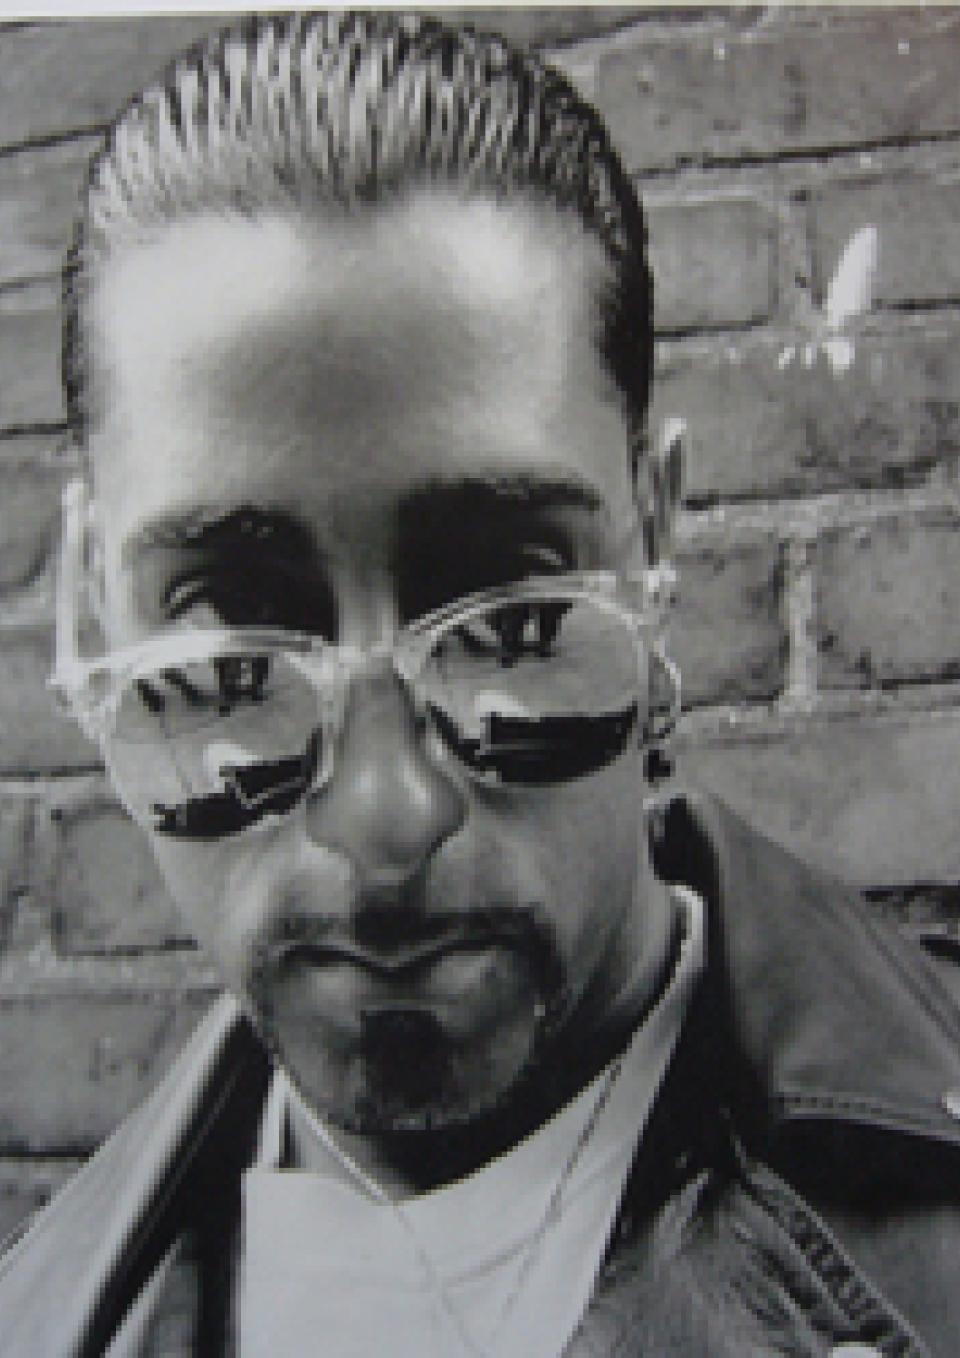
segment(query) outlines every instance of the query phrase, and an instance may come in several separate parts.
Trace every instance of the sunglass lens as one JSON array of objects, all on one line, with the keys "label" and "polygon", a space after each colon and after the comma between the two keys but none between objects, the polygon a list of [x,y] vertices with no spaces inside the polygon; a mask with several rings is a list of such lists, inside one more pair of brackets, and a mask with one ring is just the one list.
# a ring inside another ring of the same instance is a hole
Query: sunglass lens
[{"label": "sunglass lens", "polygon": [[622,754],[646,704],[642,666],[635,633],[623,616],[591,600],[547,599],[507,603],[475,612],[450,627],[437,642],[423,678],[427,704],[440,735],[460,761],[485,780],[516,785],[545,785],[576,778],[599,770]]},{"label": "sunglass lens", "polygon": [[313,779],[321,756],[315,688],[282,653],[224,653],[142,675],[122,693],[105,755],[118,790],[134,815],[159,834],[202,840],[237,833],[293,808]]}]

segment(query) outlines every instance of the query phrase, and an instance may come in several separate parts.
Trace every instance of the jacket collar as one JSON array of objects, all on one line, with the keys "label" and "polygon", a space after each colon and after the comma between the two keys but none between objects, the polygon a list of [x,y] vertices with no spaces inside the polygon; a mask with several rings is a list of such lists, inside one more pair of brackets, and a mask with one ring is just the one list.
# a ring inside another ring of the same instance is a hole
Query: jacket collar
[{"label": "jacket collar", "polygon": [[929,1137],[960,1147],[960,1122],[948,1111],[944,1095],[960,1089],[960,1014],[920,949],[908,943],[851,888],[803,864],[710,798],[685,796],[668,804],[653,837],[654,859],[663,877],[686,881],[707,898],[711,929],[709,962],[723,1016],[727,1048],[722,1061],[760,1092],[766,1134],[782,1134],[790,1124],[861,1126]]}]

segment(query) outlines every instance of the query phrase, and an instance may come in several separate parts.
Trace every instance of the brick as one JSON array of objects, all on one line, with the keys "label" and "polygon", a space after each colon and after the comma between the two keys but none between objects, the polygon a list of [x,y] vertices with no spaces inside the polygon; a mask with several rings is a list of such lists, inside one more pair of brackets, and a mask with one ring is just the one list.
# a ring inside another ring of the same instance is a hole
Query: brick
[{"label": "brick", "polygon": [[147,1093],[179,1051],[208,1001],[201,996],[176,993],[119,996],[84,992],[0,997],[0,1018],[5,1038],[0,1053],[0,1147],[5,1154],[82,1152],[106,1136]]},{"label": "brick", "polygon": [[775,252],[772,218],[757,202],[733,199],[652,207],[648,214],[650,257],[655,283],[655,326],[661,332],[703,327],[743,326],[766,318],[773,308],[775,293]]},{"label": "brick", "polygon": [[820,658],[820,683],[825,688],[857,688],[929,681],[947,682],[960,677],[960,515],[946,513],[931,518],[892,520],[826,534],[816,546],[817,591],[816,632]]},{"label": "brick", "polygon": [[62,421],[64,416],[60,372],[61,322],[59,300],[59,284],[53,279],[0,293],[0,430],[52,424]]},{"label": "brick", "polygon": [[64,144],[34,148],[0,158],[0,282],[52,274],[60,269],[70,238],[72,223],[77,213],[80,189],[86,165],[94,145],[92,139],[80,139]]},{"label": "brick", "polygon": [[608,123],[629,168],[638,170],[667,166],[688,158],[771,156],[787,151],[809,151],[949,132],[960,129],[960,94],[955,77],[959,31],[957,17],[948,12],[888,11],[853,17],[826,10],[798,13],[795,9],[762,24],[743,25],[728,20],[694,32],[684,29],[655,32],[639,27],[585,52],[571,51],[561,57]]},{"label": "brick", "polygon": [[950,466],[960,447],[960,336],[949,325],[932,332],[910,329],[898,334],[864,334],[857,337],[854,360],[847,372],[834,371],[821,349],[809,369],[803,359],[804,334],[781,340],[753,337],[740,343],[691,342],[662,344],[651,412],[653,430],[666,415],[684,415],[688,424],[686,493],[693,504],[725,497],[743,498],[801,494],[849,487],[895,488],[924,481],[935,466]]},{"label": "brick", "polygon": [[0,631],[0,772],[7,774],[37,773],[70,768],[87,768],[99,764],[99,753],[83,736],[71,718],[60,710],[47,684],[53,658],[50,628],[23,626]]},{"label": "brick", "polygon": [[61,798],[48,811],[47,862],[42,891],[52,917],[58,951],[67,955],[162,948],[187,941],[188,936],[165,890],[144,835],[105,792],[101,795],[70,800]]},{"label": "brick", "polygon": [[62,487],[71,470],[68,466],[42,462],[0,461],[0,608],[12,593],[42,584],[44,595],[49,602],[52,596],[53,556],[59,528]]},{"label": "brick", "polygon": [[960,217],[960,184],[937,183],[906,175],[867,185],[846,185],[815,196],[810,205],[811,234],[815,287],[820,298],[824,296],[845,245],[860,227],[874,223],[878,229],[878,263],[873,282],[873,304],[892,306],[939,303],[960,299],[960,252],[957,248],[957,222]]},{"label": "brick", "polygon": [[22,25],[5,32],[0,47],[0,88],[2,95],[0,127],[4,145],[18,145],[27,141],[98,127],[106,123],[125,100],[164,67],[170,55],[220,25],[220,19],[209,15],[201,17],[154,17],[142,20],[105,20]]},{"label": "brick", "polygon": [[52,1160],[14,1160],[0,1161],[0,1244],[38,1211],[77,1170],[81,1163],[76,1157]]},{"label": "brick", "polygon": [[779,544],[771,538],[759,542],[680,552],[677,556],[681,583],[679,604],[670,631],[670,652],[681,668],[685,706],[766,698],[775,695],[784,683],[785,641],[780,604],[782,572]]},{"label": "brick", "polygon": [[702,730],[678,741],[677,766],[680,781],[709,789],[761,829],[812,862],[835,868],[848,878],[867,886],[960,881],[960,838],[957,834],[957,808],[960,804],[960,709],[893,719],[865,714],[798,723],[796,730],[759,737],[736,729],[713,738]]}]

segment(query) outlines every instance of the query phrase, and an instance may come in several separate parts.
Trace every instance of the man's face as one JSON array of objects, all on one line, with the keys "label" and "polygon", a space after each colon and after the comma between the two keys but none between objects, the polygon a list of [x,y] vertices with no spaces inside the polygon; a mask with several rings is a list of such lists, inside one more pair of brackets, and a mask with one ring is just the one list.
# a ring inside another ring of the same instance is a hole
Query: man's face
[{"label": "man's face", "polygon": [[[200,218],[170,227],[114,256],[103,270],[90,307],[96,415],[92,452],[111,644],[125,645],[169,622],[290,627],[358,648],[389,642],[398,627],[457,597],[534,574],[610,565],[632,522],[622,405],[597,356],[598,298],[607,269],[600,247],[552,209],[423,193],[389,208],[308,222],[292,214],[249,221]],[[162,874],[194,933],[314,1106],[341,1124],[372,1131],[466,1120],[495,1106],[564,1034],[642,1007],[661,961],[667,927],[661,896],[653,889],[639,827],[640,753],[633,747],[598,772],[550,787],[484,787],[439,758],[414,716],[408,693],[388,664],[373,664],[353,681],[330,781],[283,819],[213,842],[151,836]]]}]

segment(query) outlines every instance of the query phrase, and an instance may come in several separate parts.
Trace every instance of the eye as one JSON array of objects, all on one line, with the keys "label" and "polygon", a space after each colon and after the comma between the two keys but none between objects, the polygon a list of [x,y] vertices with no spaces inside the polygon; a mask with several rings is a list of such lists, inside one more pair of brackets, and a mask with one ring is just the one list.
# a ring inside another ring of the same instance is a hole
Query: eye
[{"label": "eye", "polygon": [[328,582],[306,572],[263,561],[253,570],[248,564],[190,571],[170,581],[163,593],[162,606],[166,618],[172,621],[188,617],[194,623],[202,612],[209,615],[211,623],[231,627],[265,627],[311,633],[332,641],[336,624],[336,608]]}]

